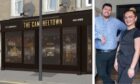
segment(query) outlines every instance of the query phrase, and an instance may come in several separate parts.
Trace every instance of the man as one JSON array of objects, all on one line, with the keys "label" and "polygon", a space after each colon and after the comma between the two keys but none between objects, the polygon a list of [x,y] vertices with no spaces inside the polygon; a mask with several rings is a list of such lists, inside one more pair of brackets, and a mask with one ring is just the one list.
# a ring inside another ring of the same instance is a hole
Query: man
[{"label": "man", "polygon": [[120,36],[121,35],[117,35],[118,30],[120,30],[122,34],[122,31],[126,30],[126,27],[124,23],[113,17],[111,17],[112,9],[112,5],[108,3],[105,3],[102,7],[102,14],[99,16],[95,18],[95,38],[96,54],[96,62],[97,72],[99,76],[103,81],[104,84],[115,84],[115,83],[111,78],[111,73],[113,65],[115,58],[116,50],[118,42],[118,40]]}]

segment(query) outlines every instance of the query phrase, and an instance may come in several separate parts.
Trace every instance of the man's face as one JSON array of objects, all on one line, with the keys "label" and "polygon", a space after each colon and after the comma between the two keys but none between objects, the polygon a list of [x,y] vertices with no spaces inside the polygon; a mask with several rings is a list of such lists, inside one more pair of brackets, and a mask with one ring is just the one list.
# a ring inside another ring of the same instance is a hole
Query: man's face
[{"label": "man's face", "polygon": [[104,6],[103,10],[102,8],[102,13],[103,17],[108,18],[110,17],[112,10],[113,9],[109,6]]}]

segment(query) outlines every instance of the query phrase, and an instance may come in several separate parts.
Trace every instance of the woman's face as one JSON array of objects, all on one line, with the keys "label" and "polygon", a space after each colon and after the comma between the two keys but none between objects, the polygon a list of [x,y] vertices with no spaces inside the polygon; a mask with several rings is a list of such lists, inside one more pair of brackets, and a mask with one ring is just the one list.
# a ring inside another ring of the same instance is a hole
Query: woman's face
[{"label": "woman's face", "polygon": [[133,26],[134,26],[137,20],[137,18],[132,11],[129,11],[125,13],[124,18],[125,23],[128,27]]}]

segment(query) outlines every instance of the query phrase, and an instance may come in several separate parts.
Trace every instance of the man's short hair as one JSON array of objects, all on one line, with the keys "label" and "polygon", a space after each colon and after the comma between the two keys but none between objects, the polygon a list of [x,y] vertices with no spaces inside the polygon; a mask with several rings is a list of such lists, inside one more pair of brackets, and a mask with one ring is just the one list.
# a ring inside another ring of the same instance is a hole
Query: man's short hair
[{"label": "man's short hair", "polygon": [[102,6],[102,10],[105,6],[107,6],[111,7],[112,10],[112,5],[110,3],[106,3]]}]

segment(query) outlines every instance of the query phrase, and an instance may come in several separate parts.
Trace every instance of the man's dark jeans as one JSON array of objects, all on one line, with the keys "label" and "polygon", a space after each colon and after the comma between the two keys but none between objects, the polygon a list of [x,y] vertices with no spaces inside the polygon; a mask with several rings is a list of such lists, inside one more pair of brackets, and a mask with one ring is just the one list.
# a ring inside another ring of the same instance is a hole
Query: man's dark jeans
[{"label": "man's dark jeans", "polygon": [[97,73],[101,79],[102,79],[104,84],[115,84],[115,83],[111,78],[111,74],[114,62],[116,53],[116,50],[114,50],[110,52],[103,52],[96,50],[96,61]]}]

